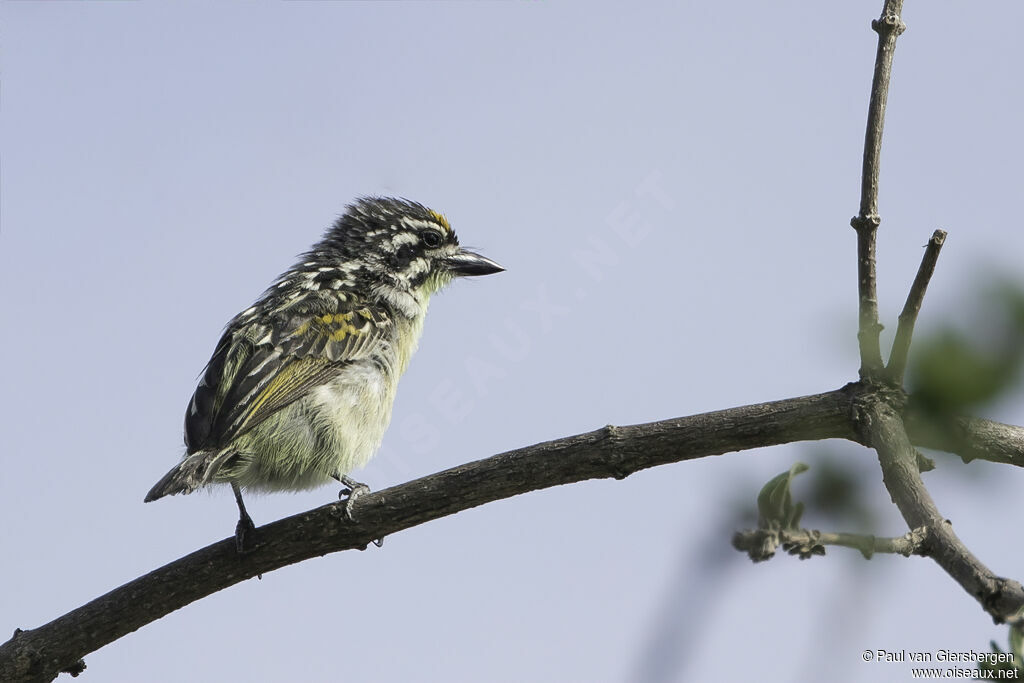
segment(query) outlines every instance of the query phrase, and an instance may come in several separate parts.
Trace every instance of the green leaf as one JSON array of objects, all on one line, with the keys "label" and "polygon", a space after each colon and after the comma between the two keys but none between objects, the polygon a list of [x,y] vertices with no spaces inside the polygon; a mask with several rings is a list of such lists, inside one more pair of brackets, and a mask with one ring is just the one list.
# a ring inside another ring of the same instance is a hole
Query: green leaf
[{"label": "green leaf", "polygon": [[1011,650],[1015,656],[1015,662],[1018,668],[1024,668],[1024,628],[1015,626],[1010,629],[1009,641]]},{"label": "green leaf", "polygon": [[797,462],[789,470],[771,479],[761,490],[757,499],[759,515],[759,527],[764,528],[774,528],[797,529],[804,506],[800,503],[794,504],[791,493],[790,488],[793,477],[810,469],[806,464]]}]

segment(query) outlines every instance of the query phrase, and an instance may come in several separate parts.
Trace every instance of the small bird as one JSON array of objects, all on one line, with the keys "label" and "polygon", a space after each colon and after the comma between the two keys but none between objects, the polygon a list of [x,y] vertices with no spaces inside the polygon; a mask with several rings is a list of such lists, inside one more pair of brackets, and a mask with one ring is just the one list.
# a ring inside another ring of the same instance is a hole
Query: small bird
[{"label": "small bird", "polygon": [[462,248],[446,217],[420,204],[403,199],[369,197],[356,200],[299,262],[285,273],[250,307],[230,320],[187,407],[184,427],[185,457],[146,494],[145,502],[219,483],[230,483],[240,512],[235,539],[239,552],[246,550],[246,536],[255,527],[242,502],[241,489],[258,491],[305,490],[336,480],[347,487],[346,515],[351,518],[354,499],[370,489],[347,475],[373,457],[389,424],[397,383],[417,347],[431,295],[459,276],[487,275],[505,270],[494,261]]}]

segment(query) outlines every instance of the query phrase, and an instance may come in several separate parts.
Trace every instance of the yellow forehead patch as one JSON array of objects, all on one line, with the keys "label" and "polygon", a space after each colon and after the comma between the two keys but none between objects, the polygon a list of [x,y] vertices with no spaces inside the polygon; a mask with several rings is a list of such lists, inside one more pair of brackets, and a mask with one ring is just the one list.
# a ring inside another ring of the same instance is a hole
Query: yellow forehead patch
[{"label": "yellow forehead patch", "polygon": [[447,233],[451,233],[452,230],[448,221],[446,217],[442,214],[438,212],[433,210],[429,210],[431,217],[441,226],[442,226]]}]

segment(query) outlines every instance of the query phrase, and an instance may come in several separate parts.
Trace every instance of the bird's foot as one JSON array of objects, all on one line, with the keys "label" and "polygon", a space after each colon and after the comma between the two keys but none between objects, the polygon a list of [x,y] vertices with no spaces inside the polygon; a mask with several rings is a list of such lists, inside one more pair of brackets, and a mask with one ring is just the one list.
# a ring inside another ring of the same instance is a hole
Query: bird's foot
[{"label": "bird's foot", "polygon": [[236,549],[239,554],[243,554],[252,549],[252,539],[254,534],[255,526],[251,518],[247,514],[244,517],[240,518],[236,526],[235,535]]},{"label": "bird's foot", "polygon": [[255,527],[254,523],[245,508],[241,495],[240,487],[236,482],[232,482],[231,485],[239,511],[239,520],[235,529],[236,550],[240,555],[251,549],[251,545],[247,545],[247,539],[251,541]]},{"label": "bird's foot", "polygon": [[346,487],[339,492],[339,500],[345,500],[344,513],[344,517],[350,521],[354,519],[353,512],[353,507],[356,500],[370,491],[370,489],[368,485],[356,481],[348,476],[343,475],[335,478]]}]

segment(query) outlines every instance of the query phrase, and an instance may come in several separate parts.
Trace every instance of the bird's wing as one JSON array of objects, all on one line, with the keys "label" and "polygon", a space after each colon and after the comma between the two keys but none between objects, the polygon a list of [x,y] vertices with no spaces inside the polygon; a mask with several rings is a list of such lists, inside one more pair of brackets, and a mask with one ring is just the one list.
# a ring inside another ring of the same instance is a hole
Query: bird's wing
[{"label": "bird's wing", "polygon": [[269,321],[251,320],[241,315],[231,323],[219,342],[189,405],[185,419],[185,440],[188,452],[223,446],[318,386],[325,384],[349,363],[370,357],[391,343],[395,325],[386,312],[366,306],[362,301],[315,298],[278,310]]}]

